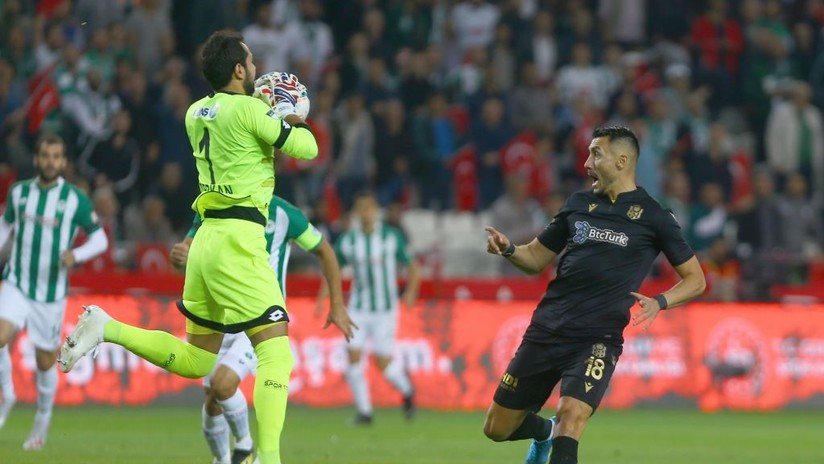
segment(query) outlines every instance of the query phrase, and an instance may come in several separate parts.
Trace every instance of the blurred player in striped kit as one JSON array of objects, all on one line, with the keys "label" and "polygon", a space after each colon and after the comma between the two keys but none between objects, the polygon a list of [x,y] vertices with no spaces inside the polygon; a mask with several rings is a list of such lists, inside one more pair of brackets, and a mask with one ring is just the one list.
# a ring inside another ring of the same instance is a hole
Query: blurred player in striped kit
[{"label": "blurred player in striped kit", "polygon": [[[37,399],[37,410],[32,431],[22,447],[27,450],[39,450],[44,446],[47,438],[58,381],[55,367],[66,301],[69,269],[76,264],[84,262],[104,252],[109,244],[105,232],[98,225],[92,205],[87,195],[75,186],[65,181],[61,175],[66,163],[64,140],[54,135],[45,135],[38,142],[34,161],[37,177],[15,183],[9,190],[5,212],[0,223],[0,247],[12,235],[12,251],[3,276],[3,284],[0,290],[0,391],[2,395],[0,406],[0,428],[4,425],[16,398],[13,386],[11,365],[8,344],[19,330],[27,328],[29,338],[35,348]],[[88,235],[88,241],[76,248],[70,248],[80,228]]]},{"label": "blurred player in striped kit", "polygon": [[345,376],[354,396],[357,414],[353,421],[354,425],[368,425],[372,423],[372,408],[365,372],[365,364],[362,360],[367,340],[371,340],[371,349],[384,376],[403,396],[403,407],[406,418],[411,419],[414,415],[414,391],[410,378],[399,360],[392,360],[398,317],[398,265],[406,266],[408,270],[408,280],[405,291],[401,298],[407,308],[413,307],[416,301],[420,280],[418,268],[407,252],[405,238],[400,230],[380,221],[378,201],[373,192],[362,192],[356,198],[354,204],[355,226],[339,238],[334,247],[342,266],[351,266],[354,272],[349,303],[352,318],[359,328],[347,346],[349,363]]},{"label": "blurred player in striped kit", "polygon": [[[253,445],[249,429],[247,400],[238,386],[245,377],[254,373],[257,362],[251,342],[245,334],[225,334],[215,368],[203,381],[206,397],[202,415],[202,425],[204,436],[214,457],[213,464],[240,464],[252,454]],[[270,265],[275,271],[285,299],[286,296],[286,276],[292,241],[301,248],[317,256],[321,264],[322,272],[331,291],[331,303],[325,327],[333,324],[339,327],[348,340],[352,335],[352,328],[343,300],[339,267],[332,247],[299,209],[287,201],[275,195],[269,205],[269,218],[265,232]],[[171,261],[178,268],[185,266],[190,244],[201,224],[200,216],[196,215],[193,225],[184,241],[175,245],[170,254]],[[235,439],[235,447],[230,456],[230,430]]]}]

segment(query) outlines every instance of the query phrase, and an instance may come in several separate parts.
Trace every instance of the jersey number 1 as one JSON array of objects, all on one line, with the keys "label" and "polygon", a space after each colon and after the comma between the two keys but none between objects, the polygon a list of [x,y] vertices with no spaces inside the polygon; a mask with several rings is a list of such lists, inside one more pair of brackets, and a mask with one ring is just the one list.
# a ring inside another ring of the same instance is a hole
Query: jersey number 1
[{"label": "jersey number 1", "polygon": [[210,136],[208,128],[204,128],[204,134],[199,144],[200,151],[204,156],[207,162],[209,169],[211,184],[215,184],[215,177],[212,162],[210,158]]}]

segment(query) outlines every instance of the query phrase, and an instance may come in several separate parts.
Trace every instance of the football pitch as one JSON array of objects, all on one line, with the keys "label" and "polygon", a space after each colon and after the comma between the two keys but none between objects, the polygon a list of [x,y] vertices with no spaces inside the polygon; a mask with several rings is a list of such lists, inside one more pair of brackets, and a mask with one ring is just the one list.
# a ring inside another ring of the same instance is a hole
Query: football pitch
[{"label": "football pitch", "polygon": [[[581,464],[611,463],[643,464],[784,463],[824,463],[824,410],[769,413],[729,413],[702,414],[688,409],[646,409],[629,411],[602,411],[594,417],[584,437],[579,456]],[[286,464],[414,464],[418,463],[471,464],[521,463],[529,442],[492,444],[481,433],[483,414],[422,411],[414,422],[406,423],[398,410],[377,410],[374,425],[368,428],[353,428],[346,425],[353,411],[346,409],[327,410],[290,407],[283,442],[283,459]],[[34,409],[29,406],[15,408],[5,428],[0,431],[0,463],[46,463],[207,463],[211,460],[200,431],[200,410],[194,406],[123,408],[97,407],[56,408],[47,448],[40,452],[22,452],[21,446],[31,425]]]}]

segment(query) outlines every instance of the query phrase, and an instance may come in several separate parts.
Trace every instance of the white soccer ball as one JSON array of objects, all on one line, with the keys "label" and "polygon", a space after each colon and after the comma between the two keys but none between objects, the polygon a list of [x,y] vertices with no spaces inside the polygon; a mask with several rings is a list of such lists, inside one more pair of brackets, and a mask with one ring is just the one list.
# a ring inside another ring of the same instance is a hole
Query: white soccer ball
[{"label": "white soccer ball", "polygon": [[306,87],[298,81],[297,77],[292,74],[283,72],[270,72],[258,77],[255,82],[255,91],[254,96],[261,99],[272,108],[276,103],[274,89],[277,84],[284,83],[295,89],[290,92],[297,102],[295,103],[296,115],[305,120],[310,110],[310,101]]}]

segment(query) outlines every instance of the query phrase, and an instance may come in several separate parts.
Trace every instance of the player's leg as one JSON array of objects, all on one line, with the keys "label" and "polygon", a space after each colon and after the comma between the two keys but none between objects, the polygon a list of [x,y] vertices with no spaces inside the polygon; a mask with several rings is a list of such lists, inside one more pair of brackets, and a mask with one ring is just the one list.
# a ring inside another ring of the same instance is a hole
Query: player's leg
[{"label": "player's leg", "polygon": [[0,430],[4,425],[10,412],[16,402],[16,396],[13,384],[12,368],[10,354],[9,345],[14,336],[17,331],[17,327],[10,321],[6,319],[0,319]]},{"label": "player's leg", "polygon": [[554,464],[577,464],[578,444],[589,419],[597,408],[605,394],[622,350],[621,346],[602,343],[584,343],[570,349],[570,356],[564,356],[564,370],[561,382],[561,397],[556,414],[558,421],[553,441],[553,447],[550,461]]},{"label": "player's leg", "polygon": [[254,350],[248,338],[243,334],[238,334],[224,355],[220,357],[217,367],[210,377],[209,382],[211,389],[214,393],[213,398],[216,407],[221,411],[235,439],[235,447],[232,453],[232,462],[241,462],[253,452],[253,445],[249,425],[247,399],[239,387],[242,380],[254,372],[256,365]]},{"label": "player's leg", "polygon": [[187,342],[182,341],[168,332],[144,329],[115,320],[99,307],[91,304],[85,308],[73,333],[68,336],[60,352],[59,362],[61,370],[68,373],[80,358],[93,350],[103,341],[118,344],[140,357],[170,372],[189,378],[199,378],[208,374],[214,366],[224,334],[206,329],[209,333],[197,332],[193,333],[190,329],[197,325],[187,320]]},{"label": "player's leg", "polygon": [[230,430],[222,411],[217,403],[214,392],[210,387],[206,385],[208,376],[204,378],[204,390],[205,396],[202,411],[202,430],[206,441],[212,454],[213,458],[212,464],[228,464],[231,462],[230,453]]},{"label": "player's leg", "polygon": [[0,402],[0,429],[4,425],[12,408],[16,402],[16,396],[13,384],[13,378],[10,354],[10,345],[16,333],[25,326],[28,315],[31,310],[30,302],[15,285],[6,282],[0,288],[0,394],[2,394],[2,402]]},{"label": "player's leg", "polygon": [[414,392],[411,380],[403,365],[402,360],[393,356],[397,327],[397,312],[377,315],[375,333],[373,340],[374,351],[377,363],[384,377],[402,394],[404,413],[407,419],[412,419],[415,413],[414,400]]},{"label": "player's leg", "polygon": [[373,410],[370,398],[369,386],[366,377],[366,362],[364,353],[367,337],[374,335],[374,318],[369,314],[354,311],[350,316],[360,329],[355,331],[347,346],[347,352],[348,364],[344,375],[352,393],[355,403],[356,415],[352,422],[353,425],[368,425],[372,423]]},{"label": "player's leg", "polygon": [[537,414],[560,379],[560,372],[553,367],[553,350],[551,346],[534,343],[524,340],[509,364],[495,392],[493,402],[488,411],[484,428],[485,435],[494,441],[514,441],[532,439],[525,461],[528,464],[545,464],[553,444],[554,418],[547,419]]},{"label": "player's leg", "polygon": [[35,358],[36,362],[35,381],[37,392],[37,408],[32,429],[23,446],[25,450],[39,450],[46,444],[58,382],[57,369],[55,365],[59,344],[66,301],[64,300],[48,303],[28,300],[28,304],[30,308],[26,323],[29,339],[35,348]]},{"label": "player's leg", "polygon": [[246,331],[254,348],[258,363],[254,389],[254,402],[258,427],[258,458],[262,464],[280,464],[280,436],[284,425],[288,394],[288,385],[294,361],[288,337],[287,323],[281,322],[257,327]]}]

